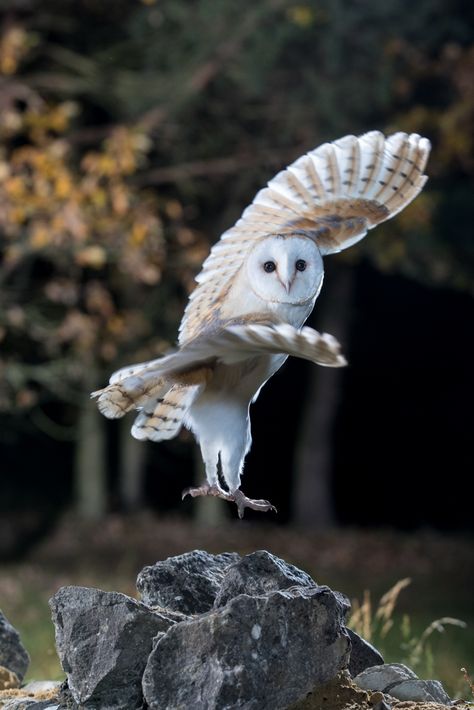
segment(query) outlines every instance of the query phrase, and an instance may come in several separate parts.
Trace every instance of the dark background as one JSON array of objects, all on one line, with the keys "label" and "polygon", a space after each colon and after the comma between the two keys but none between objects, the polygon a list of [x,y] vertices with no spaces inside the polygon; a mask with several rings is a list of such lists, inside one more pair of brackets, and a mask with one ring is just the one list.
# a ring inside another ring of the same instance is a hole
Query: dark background
[{"label": "dark background", "polygon": [[[180,500],[180,491],[200,476],[192,437],[129,451],[133,465],[125,466],[126,428],[94,417],[87,394],[120,365],[158,353],[173,343],[192,280],[213,241],[232,224],[257,191],[278,169],[323,141],[368,130],[421,132],[433,142],[428,185],[412,206],[347,252],[326,259],[326,281],[309,324],[339,337],[350,366],[336,375],[298,361],[288,362],[263,391],[252,411],[253,446],[245,468],[244,489],[249,496],[268,497],[280,510],[275,522],[324,528],[337,525],[388,526],[413,531],[427,526],[444,531],[472,530],[471,498],[466,493],[472,465],[472,222],[474,44],[470,3],[424,0],[407,10],[405,3],[302,3],[266,0],[244,10],[238,2],[184,1],[68,2],[17,0],[2,6],[1,82],[3,119],[0,128],[7,177],[3,176],[0,221],[1,294],[0,339],[0,428],[2,555],[12,559],[49,531],[66,510],[90,519],[143,508],[194,517],[198,503]],[[72,223],[57,221],[68,201],[76,201],[85,224],[79,238]],[[65,156],[48,173],[43,160],[65,149]],[[210,517],[235,515],[223,504]],[[144,237],[129,238],[144,223]],[[135,481],[132,494],[123,482]]]}]

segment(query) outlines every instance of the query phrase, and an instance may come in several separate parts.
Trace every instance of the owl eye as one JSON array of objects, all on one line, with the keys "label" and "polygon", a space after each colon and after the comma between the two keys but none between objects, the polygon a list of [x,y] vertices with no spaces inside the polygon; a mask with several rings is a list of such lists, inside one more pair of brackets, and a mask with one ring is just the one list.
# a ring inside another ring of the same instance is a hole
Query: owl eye
[{"label": "owl eye", "polygon": [[306,268],[306,261],[301,259],[299,260],[297,260],[295,265],[297,270],[300,271],[304,271]]},{"label": "owl eye", "polygon": [[264,263],[263,267],[265,272],[268,273],[275,271],[276,267],[275,263],[272,261],[268,261]]}]

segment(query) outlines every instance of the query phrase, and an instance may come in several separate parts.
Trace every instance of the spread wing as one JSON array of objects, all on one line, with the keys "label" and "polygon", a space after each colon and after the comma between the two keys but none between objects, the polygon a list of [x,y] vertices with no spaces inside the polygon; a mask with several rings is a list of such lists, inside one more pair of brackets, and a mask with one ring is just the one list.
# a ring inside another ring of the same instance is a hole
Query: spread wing
[{"label": "spread wing", "polygon": [[[207,333],[182,346],[180,350],[155,360],[126,367],[113,374],[107,387],[91,394],[92,398],[97,398],[100,411],[109,418],[121,417],[132,408],[145,408],[146,419],[152,417],[157,400],[163,401],[163,395],[174,384],[187,388],[199,386],[212,376],[212,369],[217,362],[231,364],[263,354],[285,354],[302,358],[323,366],[338,367],[346,365],[346,360],[340,353],[340,345],[333,336],[304,326],[300,331],[287,323],[269,324],[256,322],[248,324],[230,324],[216,331]],[[146,405],[151,401],[151,409]]]},{"label": "spread wing", "polygon": [[235,225],[224,233],[211,251],[196,279],[198,286],[191,295],[180,328],[180,343],[185,343],[209,325],[209,320],[219,316],[219,304],[244,261],[252,242],[270,234],[295,233],[301,232],[314,239],[323,255],[341,251],[362,239],[371,228],[395,215],[412,201],[421,190],[427,179],[423,173],[430,150],[430,142],[417,134],[395,133],[386,139],[382,133],[374,131],[359,137],[350,135],[331,143],[327,143],[301,157],[274,177],[264,189],[260,190]]}]

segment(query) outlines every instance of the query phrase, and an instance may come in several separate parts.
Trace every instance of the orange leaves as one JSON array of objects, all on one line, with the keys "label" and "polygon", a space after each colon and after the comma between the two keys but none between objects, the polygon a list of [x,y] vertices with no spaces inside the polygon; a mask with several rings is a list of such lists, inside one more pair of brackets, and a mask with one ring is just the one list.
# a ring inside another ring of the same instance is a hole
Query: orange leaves
[{"label": "orange leaves", "polygon": [[[133,179],[146,162],[151,143],[141,129],[118,127],[101,143],[88,150],[77,148],[71,133],[80,122],[79,105],[70,101],[47,101],[15,76],[1,100],[0,123],[0,276],[4,285],[5,306],[0,313],[0,338],[5,351],[13,354],[9,367],[25,370],[25,378],[36,376],[27,361],[45,363],[43,372],[67,366],[67,378],[71,381],[80,379],[89,367],[111,362],[118,356],[118,344],[140,342],[145,335],[150,336],[151,327],[143,312],[151,286],[160,282],[166,254],[157,202],[154,195],[134,183]],[[26,33],[17,29],[6,31],[0,39],[0,73],[13,75],[31,43]],[[13,384],[9,394],[0,387],[0,400],[4,395],[4,406],[30,407],[36,404],[28,386]],[[22,101],[17,100],[19,86]]]},{"label": "orange leaves", "polygon": [[28,51],[34,41],[34,36],[26,32],[22,27],[15,25],[10,25],[0,39],[0,74],[7,75],[15,74],[19,64]]},{"label": "orange leaves", "polygon": [[88,267],[94,269],[101,269],[105,264],[107,260],[107,253],[100,245],[90,245],[80,250],[75,253],[75,259],[76,263],[83,267]]},{"label": "orange leaves", "polygon": [[132,185],[129,179],[145,160],[150,141],[142,133],[126,128],[117,128],[98,150],[88,152],[81,158],[75,154],[65,135],[58,137],[50,132],[62,133],[68,127],[72,112],[70,103],[48,108],[43,107],[36,113],[30,108],[23,117],[22,130],[23,144],[19,147],[6,145],[6,158],[0,165],[0,227],[10,242],[6,255],[11,247],[24,253],[56,249],[68,254],[72,265],[99,270],[111,261],[136,280],[148,285],[159,281],[164,255],[161,238],[161,224],[153,199]]},{"label": "orange leaves", "polygon": [[104,142],[101,152],[90,152],[83,158],[82,165],[86,173],[99,177],[114,177],[132,175],[143,163],[147,153],[151,146],[151,142],[145,134],[122,127],[118,127]]}]

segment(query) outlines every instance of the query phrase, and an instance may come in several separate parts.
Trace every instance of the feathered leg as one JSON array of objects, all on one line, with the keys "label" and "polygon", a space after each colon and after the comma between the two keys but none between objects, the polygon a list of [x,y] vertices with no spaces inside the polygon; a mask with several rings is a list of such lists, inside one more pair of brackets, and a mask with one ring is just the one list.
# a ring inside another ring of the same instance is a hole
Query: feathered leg
[{"label": "feathered leg", "polygon": [[233,501],[232,496],[220,487],[218,477],[218,472],[219,450],[215,443],[201,439],[200,444],[201,452],[206,472],[206,480],[202,485],[195,487],[189,487],[183,490],[182,495],[183,500],[188,494],[192,497],[209,496],[219,497],[229,501]]},{"label": "feathered leg", "polygon": [[[264,512],[277,509],[267,500],[256,500],[248,498],[240,489],[241,474],[245,457],[251,446],[250,422],[248,414],[248,406],[244,406],[239,402],[212,403],[210,407],[205,396],[192,409],[192,421],[193,429],[199,438],[203,460],[206,468],[206,481],[201,486],[188,488],[183,491],[182,497],[189,495],[193,497],[204,496],[212,496],[219,497],[227,501],[236,503],[238,510],[239,517],[243,518],[245,507]],[[211,439],[207,439],[200,436],[200,427],[206,426],[206,419],[210,416],[213,423],[215,436]],[[221,465],[221,473],[228,490],[226,491],[219,485],[218,472],[219,457]],[[218,436],[215,426],[223,427]]]},{"label": "feathered leg", "polygon": [[221,458],[222,474],[231,494],[231,499],[237,504],[239,518],[243,518],[245,509],[248,508],[263,512],[267,512],[271,510],[277,512],[276,508],[267,500],[259,499],[249,499],[240,489],[240,483],[244,460],[246,454],[250,448],[251,443],[250,428],[250,421],[247,416],[247,429],[245,433],[245,439],[240,442],[240,446],[230,446],[226,447],[221,450]]}]

